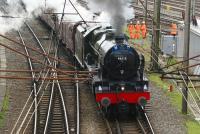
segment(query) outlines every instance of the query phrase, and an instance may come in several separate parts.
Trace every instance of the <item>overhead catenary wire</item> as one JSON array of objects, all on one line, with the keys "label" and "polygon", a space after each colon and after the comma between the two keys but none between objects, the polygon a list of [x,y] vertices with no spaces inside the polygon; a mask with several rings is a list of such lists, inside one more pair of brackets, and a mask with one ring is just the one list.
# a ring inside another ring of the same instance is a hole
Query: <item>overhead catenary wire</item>
[{"label": "overhead catenary wire", "polygon": [[[51,59],[54,60],[60,61],[59,62],[71,67],[75,67],[74,66],[70,64],[65,61],[60,59],[56,59],[53,57],[49,55],[47,55],[43,53],[37,49],[36,49],[32,47],[29,46],[33,46],[31,44],[27,44],[26,47],[31,50],[40,54],[44,56],[46,56]],[[0,36],[6,39],[19,45],[23,46],[23,44],[15,40],[5,36],[1,34],[0,35]],[[1,44],[3,44],[2,42]]]},{"label": "overhead catenary wire", "polygon": [[79,15],[83,22],[88,26],[87,22],[86,22],[80,13],[74,5],[71,0],[69,0],[70,3]]}]

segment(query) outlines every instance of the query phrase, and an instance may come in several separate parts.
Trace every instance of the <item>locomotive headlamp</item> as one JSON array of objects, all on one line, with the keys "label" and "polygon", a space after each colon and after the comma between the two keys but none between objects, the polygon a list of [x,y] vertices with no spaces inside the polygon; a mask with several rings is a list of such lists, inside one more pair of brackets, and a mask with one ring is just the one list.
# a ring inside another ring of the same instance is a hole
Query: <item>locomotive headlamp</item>
[{"label": "locomotive headlamp", "polygon": [[124,91],[125,89],[125,87],[123,86],[121,86],[121,90]]},{"label": "locomotive headlamp", "polygon": [[102,91],[102,87],[100,85],[98,88],[99,91]]},{"label": "locomotive headlamp", "polygon": [[147,91],[148,89],[147,85],[145,84],[143,89],[145,90],[143,91]]}]

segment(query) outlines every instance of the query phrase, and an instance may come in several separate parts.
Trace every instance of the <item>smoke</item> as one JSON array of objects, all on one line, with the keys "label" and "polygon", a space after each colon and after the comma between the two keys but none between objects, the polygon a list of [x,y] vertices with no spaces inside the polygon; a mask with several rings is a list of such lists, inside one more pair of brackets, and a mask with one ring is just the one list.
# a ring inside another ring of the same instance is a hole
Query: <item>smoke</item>
[{"label": "smoke", "polygon": [[[46,4],[45,4],[45,0],[0,0],[0,23],[1,27],[0,29],[0,33],[3,34],[12,29],[19,29],[25,20],[30,19],[42,13],[42,11],[46,8],[49,8],[54,9],[55,12],[62,12],[65,0],[46,0]],[[76,0],[71,0],[83,17],[84,19],[89,21],[92,20],[92,13],[91,13],[76,2]],[[81,21],[81,18],[77,15],[65,15],[65,18],[63,18],[67,21]],[[65,12],[72,13],[76,13],[76,12],[68,0],[67,1],[65,11]],[[60,14],[59,18],[61,16]]]},{"label": "smoke", "polygon": [[[65,0],[13,0],[0,0],[0,16],[12,16],[10,17],[0,17],[0,23],[1,27],[0,29],[0,33],[4,33],[11,29],[19,29],[25,20],[30,19],[42,13],[42,11],[46,8],[50,8],[54,9],[55,12],[62,12]],[[134,17],[133,10],[132,8],[128,8],[127,4],[129,3],[125,0],[90,0],[89,6],[91,10],[88,10],[83,7],[78,3],[76,1],[78,0],[71,0],[84,19],[84,20],[89,21],[93,20],[95,15],[92,13],[97,12],[101,12],[100,16],[96,15],[95,20],[97,21],[106,22],[110,22],[117,31],[117,33],[121,33],[123,27],[126,22],[127,19],[132,18]],[[77,15],[65,15],[64,20],[65,21],[82,21],[82,19]],[[65,13],[76,13],[76,12],[68,0],[67,1],[65,11]]]},{"label": "smoke", "polygon": [[[0,33],[3,34],[11,29],[15,29],[19,28],[22,24],[22,20],[23,20],[21,17],[25,16],[25,12],[23,8],[22,7],[21,3],[18,1],[12,0],[14,1],[8,0],[3,0],[1,1],[0,14],[0,23],[1,27],[0,29]],[[18,18],[15,18],[16,17]]]},{"label": "smoke", "polygon": [[118,34],[122,33],[124,25],[125,25],[127,20],[133,18],[134,18],[134,12],[133,8],[129,8],[128,6],[129,2],[128,0],[90,0],[89,3],[89,8],[94,12],[101,12],[101,15],[104,15],[99,17],[102,19],[107,20],[111,23],[111,24],[116,30],[116,34]]}]

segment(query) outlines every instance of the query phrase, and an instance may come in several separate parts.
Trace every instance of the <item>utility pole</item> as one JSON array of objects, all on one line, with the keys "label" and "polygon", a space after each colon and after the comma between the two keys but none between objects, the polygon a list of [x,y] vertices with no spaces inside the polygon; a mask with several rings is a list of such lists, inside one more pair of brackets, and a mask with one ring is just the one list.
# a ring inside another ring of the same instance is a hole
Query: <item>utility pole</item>
[{"label": "utility pole", "polygon": [[151,60],[152,64],[152,70],[156,71],[156,69],[157,71],[159,67],[158,66],[158,58],[159,52],[160,36],[160,14],[161,0],[154,0],[154,11],[153,26],[153,35],[152,50],[151,54],[152,56]]},{"label": "utility pole", "polygon": [[[185,20],[184,36],[184,57],[183,55],[184,59],[182,60],[186,60],[188,61],[184,62],[184,66],[187,67],[189,66],[189,60],[186,59],[189,59],[189,51],[190,35],[190,18],[191,4],[191,0],[186,0],[186,5]],[[188,81],[186,81],[186,85],[182,88],[183,97],[182,98],[182,112],[183,114],[187,114],[187,107],[188,91]],[[184,70],[188,75],[188,68]]]}]

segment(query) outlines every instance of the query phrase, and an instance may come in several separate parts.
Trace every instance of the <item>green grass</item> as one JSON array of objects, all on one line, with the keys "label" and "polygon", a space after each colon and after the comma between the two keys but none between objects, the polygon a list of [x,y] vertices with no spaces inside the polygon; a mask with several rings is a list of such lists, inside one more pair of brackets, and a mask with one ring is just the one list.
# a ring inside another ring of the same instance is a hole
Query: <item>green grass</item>
[{"label": "green grass", "polygon": [[[170,99],[171,104],[177,108],[179,112],[180,113],[181,113],[182,99],[182,97],[174,87],[176,86],[173,85],[174,92],[173,90],[173,92],[169,92],[168,89],[170,85],[172,85],[169,81],[165,80],[162,81],[159,74],[149,74],[149,78],[152,83],[156,86],[160,88],[164,91],[165,95],[169,97]],[[200,134],[200,124],[196,121],[187,115],[184,115],[184,118],[186,118],[185,123],[185,125],[187,129],[188,134]]]},{"label": "green grass", "polygon": [[200,125],[197,121],[189,119],[188,119],[186,123],[188,134],[199,134],[200,132]]},{"label": "green grass", "polygon": [[4,125],[4,123],[7,110],[8,112],[9,104],[9,96],[7,91],[6,93],[2,104],[2,108],[0,114],[0,127],[1,129]]},{"label": "green grass", "polygon": [[[181,112],[181,107],[182,97],[176,90],[174,85],[168,81],[164,80],[161,80],[160,76],[159,74],[155,74],[153,73],[149,75],[149,77],[150,81],[154,83],[154,85],[160,88],[164,91],[164,94],[170,98],[170,101],[173,106],[177,107],[179,112]],[[169,92],[169,88],[171,84],[173,87],[173,92]]]}]

